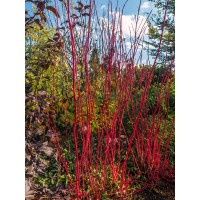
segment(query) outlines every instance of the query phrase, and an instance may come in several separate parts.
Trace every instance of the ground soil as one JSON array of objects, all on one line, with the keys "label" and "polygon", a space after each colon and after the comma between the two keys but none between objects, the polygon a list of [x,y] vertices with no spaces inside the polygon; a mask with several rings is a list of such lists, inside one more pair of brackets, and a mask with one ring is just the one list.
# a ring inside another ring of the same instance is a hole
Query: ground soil
[{"label": "ground soil", "polygon": [[137,195],[136,195],[134,199],[137,200],[175,200],[175,189],[174,185],[170,184],[163,183],[159,185],[156,188],[152,189],[147,189],[143,191]]}]

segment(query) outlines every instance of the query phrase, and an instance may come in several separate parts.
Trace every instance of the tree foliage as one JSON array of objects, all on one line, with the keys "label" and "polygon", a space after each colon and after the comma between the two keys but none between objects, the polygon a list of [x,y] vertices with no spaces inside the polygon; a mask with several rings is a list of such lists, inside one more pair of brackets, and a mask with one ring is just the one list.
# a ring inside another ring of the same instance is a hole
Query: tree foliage
[{"label": "tree foliage", "polygon": [[[167,11],[166,19],[164,29],[164,34],[162,40],[162,44],[160,49],[160,53],[158,57],[158,60],[157,65],[162,65],[166,62],[169,66],[174,59],[175,59],[175,0],[169,0]],[[148,21],[149,27],[149,38],[150,40],[146,43],[151,45],[150,54],[154,57],[155,57],[158,49],[160,39],[164,21],[163,21],[166,8],[167,1],[165,0],[150,0],[148,1],[153,2],[156,9],[156,13],[155,14],[154,12]]]}]

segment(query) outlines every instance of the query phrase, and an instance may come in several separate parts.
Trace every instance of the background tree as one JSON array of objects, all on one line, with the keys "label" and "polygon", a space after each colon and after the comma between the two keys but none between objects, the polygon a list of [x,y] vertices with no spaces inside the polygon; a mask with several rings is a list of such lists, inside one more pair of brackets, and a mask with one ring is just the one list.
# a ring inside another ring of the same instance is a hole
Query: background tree
[{"label": "background tree", "polygon": [[[167,14],[164,31],[164,33],[161,46],[160,51],[157,62],[157,65],[162,65],[162,67],[165,63],[169,65],[175,58],[175,18],[175,0],[169,0]],[[159,42],[161,35],[163,23],[163,18],[166,8],[166,0],[149,0],[149,1],[154,3],[155,8],[157,9],[156,13],[153,13],[148,21],[149,29],[149,41],[145,43],[151,45],[151,47],[153,48],[149,49],[151,57],[155,58],[156,53],[158,48]]]}]

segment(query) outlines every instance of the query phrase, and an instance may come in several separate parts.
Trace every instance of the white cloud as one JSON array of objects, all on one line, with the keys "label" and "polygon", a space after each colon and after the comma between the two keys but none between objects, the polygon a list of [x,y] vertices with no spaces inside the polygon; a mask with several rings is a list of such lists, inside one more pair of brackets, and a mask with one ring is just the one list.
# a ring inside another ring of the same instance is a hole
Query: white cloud
[{"label": "white cloud", "polygon": [[141,43],[138,47],[138,49],[149,49],[147,48],[152,49],[155,47],[150,44]]},{"label": "white cloud", "polygon": [[[137,16],[133,15],[122,15],[122,32],[123,36],[121,37],[120,35],[120,38],[126,38],[135,37],[135,31],[136,33],[136,37],[142,37],[148,34],[148,27],[146,17],[141,15],[138,16],[138,20],[137,21]],[[99,20],[104,23],[104,28],[108,28],[108,19],[105,17],[100,17]],[[116,13],[116,23],[114,24],[118,24],[119,18],[119,12]],[[118,27],[114,27],[118,29],[114,31],[118,31],[119,34],[120,27],[119,29],[119,25]],[[111,20],[109,25],[111,29],[112,25]],[[110,15],[114,14],[110,12]],[[127,44],[128,46],[130,45],[128,44]]]},{"label": "white cloud", "polygon": [[[140,37],[143,36],[148,33],[148,29],[147,24],[146,17],[140,15],[138,18],[138,22],[136,19],[136,16],[134,15],[123,15],[122,18],[122,30],[125,37],[129,37],[130,35],[130,30],[131,32],[131,36],[134,36],[135,35],[135,31],[136,31],[136,35],[139,36],[140,32],[141,33]],[[137,22],[137,26],[136,27],[136,22]]]},{"label": "white cloud", "polygon": [[102,10],[107,8],[107,6],[106,5],[102,5],[101,8]]},{"label": "white cloud", "polygon": [[146,44],[144,43],[139,45],[138,44],[138,49],[141,49],[139,50],[144,49],[146,48]]},{"label": "white cloud", "polygon": [[126,42],[126,46],[128,50],[129,49],[131,48],[131,42]]},{"label": "white cloud", "polygon": [[167,19],[173,20],[175,16],[171,13],[167,15]]},{"label": "white cloud", "polygon": [[149,2],[145,2],[141,5],[141,9],[146,9],[150,7],[150,3]]},{"label": "white cloud", "polygon": [[154,49],[154,45],[153,47],[150,43],[148,47],[150,49]]},{"label": "white cloud", "polygon": [[[139,15],[137,20],[137,16],[135,15],[122,15],[122,30],[124,37],[130,37],[130,33],[131,33],[131,37],[135,36],[135,30],[137,36],[141,33],[140,37],[141,36],[143,36],[148,33],[148,31],[147,20],[145,16]],[[117,22],[119,19],[119,11],[118,13],[117,11],[116,16]],[[112,14],[110,11],[110,14],[114,16],[115,13],[113,12]],[[104,19],[105,21],[105,18]]]}]

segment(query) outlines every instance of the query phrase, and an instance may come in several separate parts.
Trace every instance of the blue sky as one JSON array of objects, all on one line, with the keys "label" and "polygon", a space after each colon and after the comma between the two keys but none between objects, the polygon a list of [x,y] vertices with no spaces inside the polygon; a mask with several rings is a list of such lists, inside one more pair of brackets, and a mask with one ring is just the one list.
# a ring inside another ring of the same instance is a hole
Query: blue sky
[{"label": "blue sky", "polygon": [[[137,8],[139,4],[140,1],[138,0],[129,0],[126,5],[125,12],[125,14],[132,14],[137,12]],[[152,3],[146,0],[142,0],[141,3],[142,1],[142,7],[143,9],[150,10],[152,7]],[[98,1],[96,0],[96,4],[101,8],[102,5],[105,5],[106,6],[110,0],[100,0]],[[118,6],[122,8],[126,0],[118,0]],[[26,4],[26,8],[29,9],[31,8],[31,4],[33,4],[31,2],[27,2]],[[113,7],[117,4],[117,0],[112,0]],[[86,0],[82,1],[84,0],[81,1],[83,2]],[[54,2],[53,0],[52,3]]]},{"label": "blue sky", "polygon": [[[126,4],[124,10],[123,17],[122,22],[123,20],[122,28],[124,36],[126,39],[126,45],[127,49],[129,49],[131,45],[130,40],[129,42],[130,32],[129,28],[132,27],[132,23],[134,27],[134,23],[135,25],[134,16],[138,13],[138,9],[140,1],[138,0],[129,0]],[[146,17],[148,15],[144,14],[149,12],[153,9],[153,5],[151,2],[143,0],[142,2],[141,0],[141,6],[139,16],[140,14],[140,21],[143,25],[145,23]],[[100,17],[104,11],[105,12],[108,6],[107,6],[110,1],[108,0],[103,0],[99,1],[96,1],[97,9]],[[120,8],[120,12],[121,11],[126,0],[118,0],[118,7]],[[146,63],[147,56],[146,52],[143,52],[143,54],[142,63]],[[117,0],[113,1],[112,2],[113,9],[115,8],[117,4]],[[145,36],[148,32],[148,28],[147,28],[144,34],[145,41],[149,37]],[[150,56],[150,60],[152,63],[152,59]]]},{"label": "blue sky", "polygon": [[[139,2],[141,1],[137,0],[129,0],[126,4],[124,11],[124,15],[129,15],[136,14],[138,10]],[[148,12],[153,8],[152,3],[147,1],[143,0],[141,4],[141,11],[140,15],[141,14],[147,11]],[[107,0],[102,0],[100,1],[96,1],[96,4],[98,5],[99,11],[102,7],[106,7],[109,1]],[[125,0],[118,0],[118,4],[121,9],[126,1],[127,0]],[[114,8],[117,4],[117,0],[113,1],[112,2]]]},{"label": "blue sky", "polygon": [[[130,27],[135,24],[134,18],[134,14],[135,16],[137,14],[140,1],[141,0],[129,0],[126,4],[123,15],[122,22],[123,20],[122,28],[124,36],[124,37],[126,40],[126,45],[127,49],[129,49],[131,45],[130,40],[129,42],[130,34]],[[150,2],[146,0],[143,0],[141,1],[140,18],[139,17],[141,24],[144,24],[146,19],[146,12],[150,12],[153,8],[153,4]],[[114,10],[117,4],[117,0],[111,0],[113,1],[107,0],[96,0],[97,9],[99,17],[101,17],[106,10],[109,2],[113,2],[112,3],[113,10]],[[118,0],[118,6],[120,9],[121,12],[123,6],[126,1],[127,0]],[[142,63],[146,63],[147,54],[144,52],[143,53]],[[31,10],[32,4],[33,3],[27,3],[26,5],[26,9],[29,10]],[[147,36],[145,36],[148,32],[148,28],[147,28],[144,34],[144,35],[145,41],[147,38]],[[83,4],[87,4],[88,0],[82,0]],[[52,6],[54,6],[54,0],[52,0]],[[153,60],[151,59],[150,59],[151,61]],[[75,0],[73,1],[76,2]]]}]

